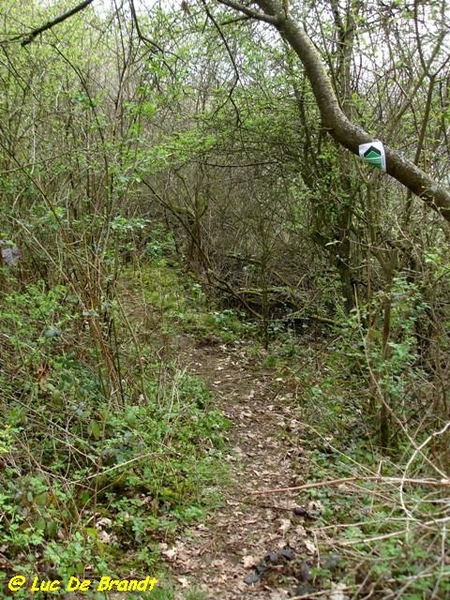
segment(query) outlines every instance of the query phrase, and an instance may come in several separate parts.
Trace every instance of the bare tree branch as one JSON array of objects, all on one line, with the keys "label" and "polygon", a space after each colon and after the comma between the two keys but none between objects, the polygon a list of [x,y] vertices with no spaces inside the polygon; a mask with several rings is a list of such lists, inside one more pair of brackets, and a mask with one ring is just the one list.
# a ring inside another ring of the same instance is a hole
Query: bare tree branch
[{"label": "bare tree branch", "polygon": [[158,51],[164,54],[164,50],[157,44],[152,40],[145,36],[141,31],[136,11],[134,4],[134,0],[129,0],[130,9],[133,21],[134,22],[139,39],[145,43],[151,46],[152,51]]},{"label": "bare tree branch", "polygon": [[41,33],[45,31],[50,29],[56,25],[62,22],[84,9],[91,4],[94,0],[85,0],[72,9],[56,18],[53,20],[48,22],[44,25],[33,30],[25,37],[21,43],[21,46],[25,46],[33,42],[36,37]]},{"label": "bare tree branch", "polygon": [[[227,40],[220,26],[209,9],[205,1],[206,0],[201,0],[208,18],[210,19],[217,31],[219,35],[222,40],[228,55],[232,64],[235,75],[232,85],[228,92],[228,98],[232,104],[236,114],[236,120],[238,127],[241,121],[239,111],[237,106],[233,98],[233,93],[238,83],[240,78],[239,73],[234,56],[229,45]],[[217,109],[217,113],[222,107],[222,106]]]},{"label": "bare tree branch", "polygon": [[248,17],[253,18],[257,20],[264,21],[273,25],[276,26],[278,25],[278,19],[273,15],[262,13],[258,11],[252,9],[243,4],[239,3],[234,0],[218,0],[223,4],[229,7],[239,11],[246,15]]}]

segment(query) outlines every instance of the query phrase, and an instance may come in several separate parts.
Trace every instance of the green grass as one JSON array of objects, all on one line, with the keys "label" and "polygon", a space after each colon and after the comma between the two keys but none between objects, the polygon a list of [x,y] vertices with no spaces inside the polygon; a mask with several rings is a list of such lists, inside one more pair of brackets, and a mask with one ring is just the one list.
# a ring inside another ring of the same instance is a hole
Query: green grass
[{"label": "green grass", "polygon": [[139,289],[145,302],[150,304],[154,312],[155,321],[163,332],[172,335],[179,333],[189,334],[197,338],[208,337],[212,336],[225,343],[236,341],[255,332],[255,326],[247,321],[242,314],[230,309],[221,310],[208,299],[199,284],[174,266],[169,267],[163,258],[150,264],[141,265],[137,271],[131,269],[124,273],[124,279],[133,281],[135,288]]}]

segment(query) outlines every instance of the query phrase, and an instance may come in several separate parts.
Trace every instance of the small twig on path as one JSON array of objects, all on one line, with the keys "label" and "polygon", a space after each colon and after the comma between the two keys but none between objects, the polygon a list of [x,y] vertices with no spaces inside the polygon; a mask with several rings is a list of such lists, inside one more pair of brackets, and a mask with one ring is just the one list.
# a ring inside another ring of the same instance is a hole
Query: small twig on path
[{"label": "small twig on path", "polygon": [[446,479],[444,478],[439,480],[433,479],[418,479],[398,477],[368,476],[354,476],[350,477],[309,483],[298,486],[268,489],[249,492],[248,495],[260,495],[293,491],[300,491],[314,488],[332,486],[348,483],[358,482],[362,481],[397,484],[428,485],[436,487],[445,487],[450,486],[450,479]]}]

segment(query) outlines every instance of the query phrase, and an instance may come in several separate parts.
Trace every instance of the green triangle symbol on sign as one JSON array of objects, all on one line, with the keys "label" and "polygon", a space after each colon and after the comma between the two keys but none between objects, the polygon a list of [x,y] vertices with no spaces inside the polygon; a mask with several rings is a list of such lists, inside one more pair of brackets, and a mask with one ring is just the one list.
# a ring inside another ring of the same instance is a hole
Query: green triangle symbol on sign
[{"label": "green triangle symbol on sign", "polygon": [[381,169],[382,164],[382,160],[381,153],[378,149],[371,146],[364,154],[364,158],[367,162],[376,166]]}]

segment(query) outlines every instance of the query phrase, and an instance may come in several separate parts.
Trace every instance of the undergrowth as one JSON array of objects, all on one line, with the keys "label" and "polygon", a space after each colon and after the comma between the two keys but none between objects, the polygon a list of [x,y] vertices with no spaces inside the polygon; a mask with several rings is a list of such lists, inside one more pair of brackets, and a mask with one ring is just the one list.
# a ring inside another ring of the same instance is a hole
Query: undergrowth
[{"label": "undergrowth", "polygon": [[[165,353],[166,335],[191,331],[184,324],[210,322],[200,291],[161,259],[135,277],[132,270],[127,273],[128,297],[119,292],[104,315],[85,311],[70,286],[60,285],[50,288],[40,280],[22,289],[11,280],[8,291],[3,294],[0,307],[1,333],[0,381],[2,388],[0,442],[0,579],[6,583],[14,574],[24,574],[28,584],[13,595],[18,598],[30,597],[29,586],[35,576],[42,580],[96,579],[105,574],[118,578],[160,576],[159,543],[173,538],[181,528],[201,518],[219,502],[218,486],[226,477],[222,452],[228,421],[213,406],[209,390],[201,380],[190,375],[169,344]],[[142,328],[142,310],[130,306],[130,293],[143,298],[151,316],[146,332]],[[152,598],[172,598],[169,584],[151,593]],[[230,316],[216,328],[219,333],[238,326]],[[190,287],[191,300],[183,301],[187,295],[185,285]],[[109,342],[110,354],[106,355],[103,342]],[[36,592],[32,597],[45,598],[45,592]],[[154,320],[159,313],[164,315],[163,320]],[[97,338],[91,338],[94,324]],[[102,592],[90,597],[106,597]]]},{"label": "undergrowth", "polygon": [[[178,350],[191,339],[233,342],[250,335],[256,341],[246,349],[252,359],[273,372],[275,396],[291,405],[295,417],[286,432],[286,444],[298,449],[298,505],[313,505],[317,552],[310,565],[311,581],[320,597],[338,583],[344,599],[439,600],[450,597],[450,566],[447,531],[450,519],[448,457],[449,424],[435,408],[416,337],[416,325],[426,308],[416,287],[401,279],[394,281],[389,309],[389,336],[385,336],[386,294],[375,295],[370,305],[360,306],[348,316],[339,315],[333,329],[301,337],[285,329],[274,330],[269,351],[257,340],[257,328],[233,311],[220,311],[208,300],[201,286],[166,257],[169,240],[152,242],[149,260],[132,262],[119,273],[114,292],[95,309],[88,309],[69,283],[52,286],[37,280],[24,288],[11,278],[1,298],[0,408],[3,418],[0,429],[0,578],[5,581],[15,574],[43,579],[98,578],[104,573],[122,579],[130,575],[163,577],[159,555],[160,542],[169,543],[184,526],[203,518],[220,500],[216,489],[227,478],[222,455],[229,422],[215,409],[205,383],[190,375]],[[172,600],[174,591],[168,579],[148,596],[159,600]],[[14,593],[18,599],[30,596],[26,588]],[[380,432],[381,417],[387,426]]]},{"label": "undergrowth", "polygon": [[[300,426],[286,432],[286,439],[298,449],[299,477],[304,483],[297,486],[299,505],[314,507],[316,521],[312,526],[317,541],[317,554],[311,561],[311,582],[319,597],[339,582],[341,598],[356,600],[367,598],[385,600],[421,600],[450,598],[450,562],[448,532],[450,517],[449,493],[450,485],[449,466],[446,462],[449,424],[435,409],[436,405],[426,394],[428,389],[414,336],[414,320],[423,310],[423,305],[414,293],[401,294],[405,282],[398,282],[397,302],[391,311],[391,354],[382,353],[382,336],[373,320],[371,328],[367,328],[356,311],[340,323],[340,327],[330,332],[326,343],[309,344],[306,348],[287,337],[271,350],[273,367],[278,370],[280,390],[293,405]],[[388,449],[380,442],[379,421],[381,402],[388,406],[390,440]],[[330,556],[334,556],[332,568],[328,566]]]}]

